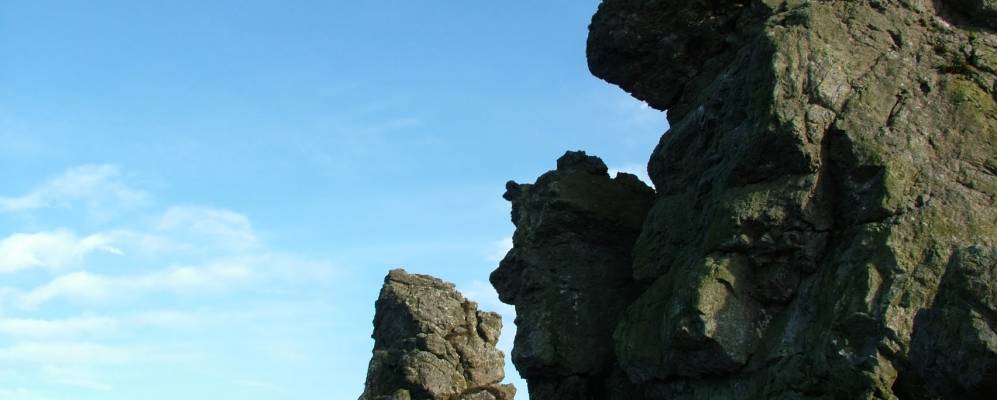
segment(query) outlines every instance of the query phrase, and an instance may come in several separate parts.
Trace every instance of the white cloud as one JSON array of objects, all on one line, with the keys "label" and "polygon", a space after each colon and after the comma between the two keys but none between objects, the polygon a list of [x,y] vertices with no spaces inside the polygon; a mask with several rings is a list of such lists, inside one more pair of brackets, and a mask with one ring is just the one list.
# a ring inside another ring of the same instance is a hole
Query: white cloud
[{"label": "white cloud", "polygon": [[112,293],[112,282],[107,278],[84,271],[80,271],[58,277],[46,284],[32,290],[21,296],[19,303],[26,308],[33,308],[54,298],[67,298],[92,302],[105,299]]},{"label": "white cloud", "polygon": [[83,335],[102,334],[116,330],[118,325],[116,320],[105,317],[89,317],[85,316],[65,319],[41,319],[19,318],[0,318],[0,335],[22,338],[34,338],[71,337]]},{"label": "white cloud", "polygon": [[134,360],[136,355],[131,351],[121,348],[86,342],[44,342],[30,341],[16,343],[10,346],[0,348],[0,362],[7,362],[23,364],[44,365],[116,365],[125,364]]},{"label": "white cloud", "polygon": [[7,400],[50,400],[52,399],[41,394],[23,387],[18,387],[8,388],[0,387],[0,398]]},{"label": "white cloud", "polygon": [[195,293],[206,291],[224,289],[237,282],[248,280],[252,274],[250,266],[235,260],[214,263],[202,266],[180,266],[138,275],[117,277],[104,276],[84,271],[76,272],[61,276],[22,295],[19,302],[22,307],[30,309],[55,299],[63,299],[91,303],[103,301],[115,297],[129,296],[151,292]]},{"label": "white cloud", "polygon": [[69,230],[54,230],[56,231],[14,234],[0,240],[0,272],[12,272],[28,268],[41,267],[56,269],[81,262],[86,255],[95,252],[103,252],[121,255],[121,250],[113,246],[111,237],[103,234],[95,234],[83,237],[79,237]]},{"label": "white cloud", "polygon": [[609,176],[614,177],[621,172],[632,174],[637,176],[642,181],[649,186],[653,188],[654,186],[647,172],[645,165],[637,164],[626,164],[621,166],[609,168]]},{"label": "white cloud", "polygon": [[112,389],[111,385],[98,379],[94,373],[86,369],[77,367],[69,368],[48,365],[42,368],[43,374],[47,380],[59,384],[78,387],[98,391],[108,391]]},{"label": "white cloud", "polygon": [[161,231],[179,234],[187,234],[202,240],[210,240],[215,244],[231,249],[245,249],[253,247],[258,244],[258,239],[248,218],[241,214],[227,210],[207,207],[193,206],[176,206],[166,210],[160,218],[157,227]]},{"label": "white cloud", "polygon": [[116,229],[100,232],[100,235],[109,239],[120,252],[119,256],[129,252],[129,255],[139,255],[143,256],[169,254],[175,254],[185,246],[176,238],[161,234],[128,229]]},{"label": "white cloud", "polygon": [[[60,300],[87,305],[99,304],[151,295],[157,293],[164,293],[180,296],[191,296],[228,293],[232,291],[249,289],[262,293],[296,293],[304,286],[317,287],[331,282],[337,270],[329,263],[309,260],[276,253],[261,253],[247,256],[223,257],[217,260],[198,264],[178,265],[148,272],[123,275],[109,275],[85,271],[75,271],[58,276],[46,283],[29,290],[12,287],[0,287],[0,306],[7,304],[13,305],[22,310],[31,310],[55,300]],[[180,318],[180,315],[147,315],[142,319],[150,324]]]},{"label": "white cloud", "polygon": [[129,319],[133,322],[139,325],[149,326],[159,328],[172,328],[193,326],[199,324],[202,320],[200,315],[192,313],[173,310],[156,310],[154,311],[146,311],[133,316]]},{"label": "white cloud", "polygon": [[168,310],[151,310],[118,317],[87,315],[58,319],[20,318],[0,317],[0,338],[7,337],[17,340],[60,339],[67,339],[85,337],[106,337],[111,334],[147,328],[160,329],[170,329],[194,327],[210,322],[216,323],[234,317],[240,317],[250,320],[254,320],[259,317],[258,313],[242,316],[229,311],[216,310],[209,312],[201,311],[193,312],[192,311]]},{"label": "white cloud", "polygon": [[486,261],[497,262],[501,261],[513,246],[512,237],[507,237],[502,239],[492,242],[487,252]]},{"label": "white cloud", "polygon": [[83,165],[68,169],[60,175],[45,182],[23,195],[12,197],[0,197],[0,210],[10,212],[31,210],[52,207],[69,207],[74,203],[81,202],[92,208],[130,208],[148,201],[149,195],[143,191],[135,189],[124,183],[117,167],[112,165]]},{"label": "white cloud", "polygon": [[[191,205],[148,207],[151,196],[128,186],[116,166],[99,165],[73,168],[17,197],[0,197],[0,212],[32,212],[14,217],[13,221],[31,220],[33,224],[53,220],[75,229],[49,227],[0,236],[0,274],[12,273],[0,289],[0,365],[25,373],[15,379],[0,376],[0,399],[47,397],[35,389],[64,385],[105,392],[122,383],[101,376],[113,376],[125,366],[138,368],[153,363],[200,365],[220,355],[215,334],[243,334],[252,329],[270,330],[275,326],[291,326],[308,333],[328,330],[303,327],[299,324],[332,324],[328,305],[306,303],[328,291],[338,269],[326,261],[295,256],[273,249],[259,237],[247,215],[219,208]],[[311,347],[289,334],[280,336],[279,343],[259,344],[257,352],[281,360],[299,360],[313,356]],[[95,212],[109,211],[115,220],[84,221],[82,226],[69,225],[77,213],[93,217]],[[284,390],[265,381],[245,380],[237,384],[264,390]],[[52,270],[52,276],[14,271]],[[274,306],[274,299],[287,300],[288,306]],[[85,226],[101,226],[98,231],[80,231]],[[405,122],[385,129],[400,129],[413,122]],[[295,313],[311,313],[302,318]]]},{"label": "white cloud", "polygon": [[224,262],[201,267],[195,267],[187,266],[170,268],[164,271],[159,271],[137,277],[121,279],[120,284],[126,288],[132,288],[140,290],[159,290],[182,291],[191,289],[214,288],[225,286],[235,281],[244,280],[252,274],[250,267],[236,262]]}]

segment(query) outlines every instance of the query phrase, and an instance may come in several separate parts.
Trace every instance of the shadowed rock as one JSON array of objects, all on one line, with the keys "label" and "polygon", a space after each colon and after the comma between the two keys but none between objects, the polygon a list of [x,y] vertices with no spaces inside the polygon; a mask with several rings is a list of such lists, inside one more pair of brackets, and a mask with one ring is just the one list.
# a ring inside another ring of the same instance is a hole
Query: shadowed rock
[{"label": "shadowed rock", "polygon": [[943,394],[951,398],[970,399],[991,399],[997,391],[997,335],[993,329],[997,318],[997,250],[978,247],[969,247],[958,250],[951,258],[932,306],[919,312],[915,319],[911,355],[911,361],[915,371],[908,382],[901,382],[913,390],[922,385],[927,386],[930,393]]},{"label": "shadowed rock", "polygon": [[531,399],[896,399],[993,398],[997,345],[993,271],[997,258],[997,39],[993,1],[866,0],[846,1],[754,0],[605,0],[592,20],[587,51],[590,71],[667,113],[670,127],[650,156],[647,169],[657,191],[653,195],[604,177],[604,165],[573,153],[533,185],[510,184],[505,197],[513,202],[514,248],[491,277],[503,300],[517,306],[519,332],[512,358],[529,384]]},{"label": "shadowed rock", "polygon": [[501,318],[497,313],[478,311],[475,303],[465,299],[452,285],[430,276],[409,274],[399,268],[388,273],[376,304],[373,336],[375,343],[362,400],[512,400],[515,393],[514,387],[500,383],[504,377],[503,353],[496,348],[502,325]]},{"label": "shadowed rock", "polygon": [[581,152],[568,152],[557,161],[557,169],[544,174],[533,184],[508,183],[504,197],[512,203],[512,219],[517,228],[513,240],[514,246],[490,277],[502,300],[516,306],[518,327],[512,358],[519,372],[529,383],[530,396],[534,399],[605,399],[606,380],[620,375],[615,367],[611,337],[620,315],[637,292],[632,278],[630,253],[644,217],[653,199],[653,191],[631,174],[621,174],[611,179],[602,160]]}]

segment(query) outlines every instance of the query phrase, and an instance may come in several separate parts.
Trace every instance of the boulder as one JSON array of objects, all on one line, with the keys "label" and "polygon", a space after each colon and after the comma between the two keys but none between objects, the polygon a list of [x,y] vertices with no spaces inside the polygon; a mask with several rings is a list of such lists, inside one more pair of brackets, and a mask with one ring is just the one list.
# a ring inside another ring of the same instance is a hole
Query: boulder
[{"label": "boulder", "polygon": [[377,300],[374,322],[374,350],[369,366],[365,389],[359,400],[513,400],[516,389],[511,385],[501,383],[504,377],[504,354],[496,348],[502,326],[501,316],[492,312],[479,311],[475,303],[464,298],[453,285],[427,275],[410,274],[401,269],[389,271]]}]

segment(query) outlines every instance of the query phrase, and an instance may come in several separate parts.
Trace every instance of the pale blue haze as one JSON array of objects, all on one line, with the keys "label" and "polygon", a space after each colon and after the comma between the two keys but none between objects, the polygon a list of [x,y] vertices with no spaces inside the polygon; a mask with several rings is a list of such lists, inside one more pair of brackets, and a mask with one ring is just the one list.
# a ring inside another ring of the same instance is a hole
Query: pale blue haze
[{"label": "pale blue haze", "polygon": [[[499,305],[486,279],[507,247],[513,227],[502,194],[506,180],[529,181],[549,169],[566,149],[583,149],[603,157],[612,169],[640,171],[665,126],[664,116],[589,74],[584,57],[586,29],[597,0],[521,2],[469,1],[6,1],[0,2],[0,268],[0,399],[86,400],[177,399],[354,399],[361,391],[372,344],[369,338],[374,301],[386,270],[399,266],[451,280],[486,309],[501,311],[512,328],[511,307]],[[507,329],[502,345],[509,349],[513,330]],[[524,382],[512,379],[520,388],[519,399],[526,399]]]}]

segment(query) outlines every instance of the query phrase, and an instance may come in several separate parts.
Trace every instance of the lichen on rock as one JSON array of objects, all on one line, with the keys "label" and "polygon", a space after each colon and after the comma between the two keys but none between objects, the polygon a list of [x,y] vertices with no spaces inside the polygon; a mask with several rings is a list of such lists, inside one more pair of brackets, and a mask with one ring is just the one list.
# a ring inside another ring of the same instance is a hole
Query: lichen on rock
[{"label": "lichen on rock", "polygon": [[533,184],[508,183],[504,197],[512,203],[512,217],[517,229],[513,239],[514,246],[490,277],[502,301],[516,305],[518,326],[512,358],[520,374],[528,381],[531,398],[601,399],[607,397],[605,380],[623,376],[616,368],[611,336],[621,313],[639,291],[632,277],[630,252],[653,196],[653,191],[633,175],[622,173],[611,179],[604,163],[596,157],[580,152],[568,152],[557,161],[557,169],[543,175]]},{"label": "lichen on rock", "polygon": [[648,167],[655,191],[608,178],[602,163],[572,152],[533,185],[509,184],[505,197],[513,202],[514,248],[491,277],[503,300],[516,306],[518,333],[512,358],[529,385],[531,399],[897,399],[994,398],[997,367],[997,304],[993,301],[997,240],[997,30],[993,2],[905,0],[818,1],[792,0],[604,0],[591,23],[587,54],[591,72],[667,113],[670,127],[650,156]]},{"label": "lichen on rock", "polygon": [[410,274],[400,269],[389,271],[376,304],[373,338],[375,342],[364,391],[359,400],[512,400],[516,391],[512,385],[500,383],[504,377],[504,354],[496,348],[502,326],[501,316],[492,312],[479,311],[475,303],[464,298],[453,285],[427,275]]}]

